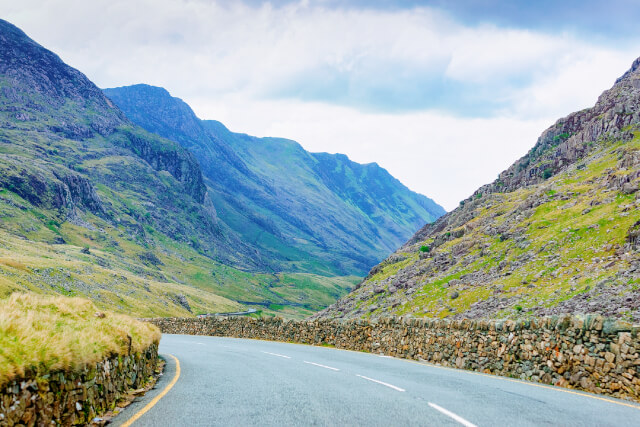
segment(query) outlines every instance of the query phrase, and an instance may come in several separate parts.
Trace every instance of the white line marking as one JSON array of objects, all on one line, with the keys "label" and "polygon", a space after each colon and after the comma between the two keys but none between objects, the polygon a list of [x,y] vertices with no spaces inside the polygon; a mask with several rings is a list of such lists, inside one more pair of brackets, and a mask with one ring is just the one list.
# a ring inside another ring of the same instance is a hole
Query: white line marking
[{"label": "white line marking", "polygon": [[340,369],[324,365],[312,362],[306,361],[304,361],[304,363],[309,364],[327,369],[329,369],[335,371],[340,371]]},{"label": "white line marking", "polygon": [[444,408],[443,408],[436,404],[429,402],[428,401],[428,405],[433,408],[453,419],[461,424],[466,427],[477,427],[477,426],[461,417],[454,413]]},{"label": "white line marking", "polygon": [[288,356],[275,353],[268,352],[264,351],[262,351],[262,353],[267,354],[284,358],[289,359],[291,359],[292,358]]},{"label": "white line marking", "polygon": [[201,345],[206,345],[204,343],[196,342],[196,344]]},{"label": "white line marking", "polygon": [[388,387],[400,392],[404,392],[406,390],[401,388],[400,388],[391,384],[390,384],[377,380],[364,376],[356,374],[356,376]]},{"label": "white line marking", "polygon": [[379,355],[379,357],[384,358],[391,358],[393,359],[394,357],[386,355]]}]

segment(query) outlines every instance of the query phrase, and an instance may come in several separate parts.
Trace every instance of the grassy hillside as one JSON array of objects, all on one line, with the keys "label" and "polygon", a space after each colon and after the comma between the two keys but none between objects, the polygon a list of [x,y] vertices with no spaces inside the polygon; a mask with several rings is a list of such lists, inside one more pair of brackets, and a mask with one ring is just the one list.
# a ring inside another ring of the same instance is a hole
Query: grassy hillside
[{"label": "grassy hillside", "polygon": [[600,97],[596,106],[561,119],[543,134],[534,148],[491,184],[481,188],[455,210],[432,225],[426,226],[398,251],[371,271],[366,280],[352,293],[319,315],[323,317],[375,317],[393,314],[423,317],[515,317],[569,313],[597,313],[640,322],[640,89],[639,60],[629,72]]},{"label": "grassy hillside", "polygon": [[28,372],[45,373],[50,371],[80,368],[100,361],[115,354],[127,354],[130,346],[132,352],[139,352],[160,341],[160,331],[153,325],[137,321],[127,316],[108,312],[95,316],[98,310],[90,301],[78,298],[48,297],[20,294],[16,294],[8,299],[0,300],[0,387],[15,378],[19,378]]},{"label": "grassy hillside", "polygon": [[[90,298],[98,307],[115,310],[142,317],[167,316],[191,316],[199,314],[244,310],[245,305],[235,301],[261,303],[257,306],[266,315],[277,313],[286,317],[302,318],[328,305],[348,292],[359,279],[355,277],[333,278],[298,273],[273,275],[244,272],[214,261],[197,252],[188,244],[182,244],[150,229],[146,230],[148,243],[143,245],[130,241],[123,226],[118,228],[96,221],[100,229],[91,230],[68,223],[59,224],[43,223],[40,213],[14,194],[5,190],[0,192],[0,196],[17,210],[21,207],[31,212],[0,224],[0,297],[15,291],[29,291],[53,295],[80,296]],[[26,239],[7,231],[6,226],[14,226],[30,230],[30,237]],[[67,244],[46,243],[46,239],[63,239]],[[4,215],[10,214],[11,209],[4,209]]]}]

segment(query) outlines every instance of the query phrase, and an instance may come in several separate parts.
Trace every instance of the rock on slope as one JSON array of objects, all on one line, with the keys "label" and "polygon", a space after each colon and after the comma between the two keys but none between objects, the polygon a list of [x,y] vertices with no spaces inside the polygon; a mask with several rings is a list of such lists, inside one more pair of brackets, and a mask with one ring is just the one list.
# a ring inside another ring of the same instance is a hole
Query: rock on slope
[{"label": "rock on slope", "polygon": [[399,246],[426,222],[431,222],[446,212],[430,199],[408,189],[376,164],[363,165],[350,161],[345,155],[307,152],[296,142],[278,138],[259,138],[231,132],[217,121],[200,121],[186,103],[172,96],[165,89],[144,85],[105,89],[105,94],[137,124],[152,132],[173,140],[192,151],[201,163],[206,183],[220,219],[266,257],[275,262],[281,271],[304,271],[332,275],[356,274],[361,275]]},{"label": "rock on slope", "polygon": [[420,317],[514,317],[568,313],[597,313],[640,321],[640,89],[640,58],[613,86],[602,94],[594,107],[577,112],[559,120],[542,134],[533,148],[490,184],[482,187],[456,209],[432,224],[426,225],[395,253],[373,269],[357,289],[315,317],[328,318],[376,317],[396,314]]}]

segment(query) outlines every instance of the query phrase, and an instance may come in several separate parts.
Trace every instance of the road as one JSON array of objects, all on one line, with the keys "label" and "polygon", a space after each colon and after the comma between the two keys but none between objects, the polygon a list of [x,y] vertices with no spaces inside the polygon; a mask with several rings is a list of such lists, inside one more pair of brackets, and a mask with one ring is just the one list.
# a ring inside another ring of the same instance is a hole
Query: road
[{"label": "road", "polygon": [[[299,426],[318,425],[415,426],[536,426],[547,425],[570,426],[640,426],[640,405],[620,400],[488,375],[446,368],[371,354],[302,345],[230,338],[164,334],[161,341],[160,350],[168,361],[165,373],[154,389],[135,402],[113,420],[115,426],[125,425],[134,415],[138,417],[133,426],[243,426],[250,425]],[[166,389],[176,377],[177,363],[169,354],[177,357],[180,374],[172,388]],[[154,398],[158,402],[149,409],[145,409]]]}]

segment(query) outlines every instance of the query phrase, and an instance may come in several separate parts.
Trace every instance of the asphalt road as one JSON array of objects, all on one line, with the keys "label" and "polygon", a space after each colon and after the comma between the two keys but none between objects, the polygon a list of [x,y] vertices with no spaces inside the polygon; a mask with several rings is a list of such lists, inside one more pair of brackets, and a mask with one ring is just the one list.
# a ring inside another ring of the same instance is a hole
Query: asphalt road
[{"label": "asphalt road", "polygon": [[450,425],[455,426],[640,426],[640,406],[624,401],[504,378],[445,368],[377,355],[301,345],[241,339],[197,336],[163,335],[160,348],[168,362],[165,373],[154,389],[135,402],[113,420],[116,426],[127,422],[160,394],[175,377],[176,364],[169,354],[179,359],[180,375],[174,386],[153,406],[134,422],[133,426],[244,426],[248,425],[307,426],[311,425],[422,426]]}]

